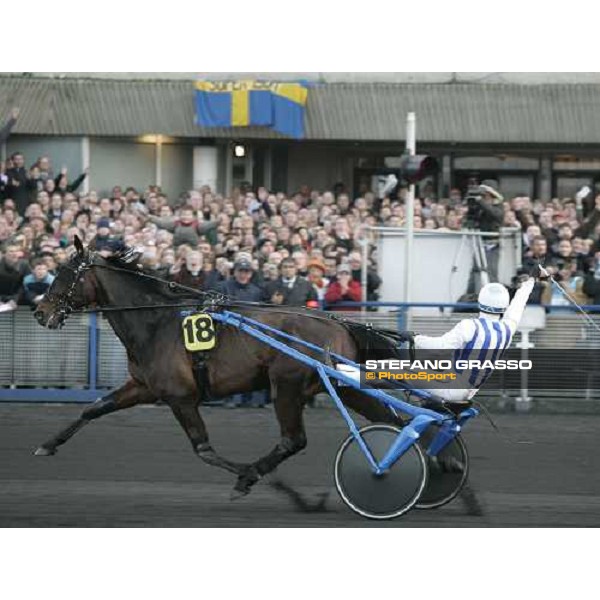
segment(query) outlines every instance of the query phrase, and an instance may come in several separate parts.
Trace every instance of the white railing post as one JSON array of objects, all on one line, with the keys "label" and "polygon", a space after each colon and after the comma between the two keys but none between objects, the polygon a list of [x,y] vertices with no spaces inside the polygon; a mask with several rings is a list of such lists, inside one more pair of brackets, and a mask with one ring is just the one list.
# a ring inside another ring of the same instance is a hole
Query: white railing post
[{"label": "white railing post", "polygon": [[[406,243],[405,260],[404,302],[411,302],[411,271],[414,229],[414,212],[415,184],[410,184],[406,201],[405,210]],[[416,116],[414,112],[410,112],[407,116],[406,152],[410,155],[416,155]]]}]

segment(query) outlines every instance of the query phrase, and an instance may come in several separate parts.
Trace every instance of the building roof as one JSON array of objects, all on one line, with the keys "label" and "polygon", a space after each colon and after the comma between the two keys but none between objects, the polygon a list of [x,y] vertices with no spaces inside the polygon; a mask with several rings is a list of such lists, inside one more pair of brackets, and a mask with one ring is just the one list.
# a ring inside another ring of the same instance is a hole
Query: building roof
[{"label": "building roof", "polygon": [[[463,143],[600,144],[600,84],[544,84],[536,85],[472,83],[331,83],[313,85],[309,91],[305,124],[307,140],[396,141],[405,137],[407,111],[417,113],[417,138],[421,142]],[[115,80],[20,77],[0,77],[0,116],[7,115],[11,107],[20,106],[21,114],[13,132],[22,134],[47,135],[135,136],[153,134],[195,138],[282,138],[267,128],[200,128],[194,124],[194,89],[192,80]]]}]

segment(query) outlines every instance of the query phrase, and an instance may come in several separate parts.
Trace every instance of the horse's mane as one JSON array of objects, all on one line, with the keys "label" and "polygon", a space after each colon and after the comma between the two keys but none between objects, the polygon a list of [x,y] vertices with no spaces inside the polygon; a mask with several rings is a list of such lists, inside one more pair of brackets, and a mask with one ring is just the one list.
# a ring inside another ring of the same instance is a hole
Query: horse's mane
[{"label": "horse's mane", "polygon": [[145,268],[140,261],[142,253],[131,248],[124,248],[107,256],[103,257],[106,262],[116,267],[151,275],[149,269]]}]

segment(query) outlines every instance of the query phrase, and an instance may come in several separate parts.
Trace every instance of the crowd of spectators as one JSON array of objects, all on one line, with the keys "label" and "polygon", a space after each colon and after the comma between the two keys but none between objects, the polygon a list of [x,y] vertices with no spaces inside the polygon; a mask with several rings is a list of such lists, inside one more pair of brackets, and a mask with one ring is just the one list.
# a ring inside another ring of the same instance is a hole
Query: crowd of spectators
[{"label": "crowd of spectators", "polygon": [[[88,170],[72,179],[64,166],[55,177],[51,157],[42,155],[33,161],[16,151],[0,167],[0,311],[13,310],[19,303],[34,306],[51,284],[58,269],[70,256],[76,234],[99,252],[108,254],[124,244],[142,252],[141,264],[160,277],[202,290],[218,290],[236,299],[270,302],[281,305],[340,308],[343,302],[359,302],[363,296],[361,280],[363,258],[361,241],[365,234],[363,224],[378,224],[382,218],[391,224],[399,223],[402,216],[402,205],[378,200],[370,192],[354,202],[344,190],[322,192],[304,187],[294,194],[273,193],[263,187],[253,190],[247,185],[238,186],[226,197],[206,187],[186,192],[177,198],[168,198],[158,186],[149,186],[144,190],[114,186],[109,194],[101,195],[94,191],[79,192]],[[371,252],[367,271],[366,296],[369,301],[377,300],[380,283]],[[18,111],[3,130],[5,136],[18,116]]]},{"label": "crowd of spectators", "polygon": [[[556,199],[546,202],[534,201],[526,197],[516,197],[506,204],[504,215],[504,224],[521,227],[523,247],[522,268],[516,273],[515,280],[527,274],[538,264],[545,266],[559,286],[580,305],[600,304],[600,194],[594,197],[586,187],[573,198]],[[570,304],[566,297],[549,280],[536,284],[530,303],[554,306]]]},{"label": "crowd of spectators", "polygon": [[[28,157],[16,151],[0,167],[0,312],[12,310],[19,304],[35,306],[51,284],[58,268],[70,257],[75,235],[101,253],[110,253],[121,244],[140,250],[143,265],[158,276],[202,290],[217,290],[239,300],[265,301],[281,305],[317,307],[324,304],[330,310],[353,310],[343,303],[360,301],[364,295],[361,283],[363,244],[369,234],[365,225],[400,227],[405,223],[405,188],[380,198],[368,190],[353,199],[341,183],[329,190],[316,190],[306,186],[291,194],[241,184],[225,196],[205,186],[170,199],[154,184],[143,190],[115,185],[109,194],[79,191],[89,171],[73,176],[64,167],[55,174],[50,156]],[[484,187],[477,211],[461,189],[451,189],[448,198],[438,199],[431,193],[415,200],[414,229],[458,230],[472,226],[474,213],[492,229],[504,226],[520,228],[523,242],[523,268],[515,276],[515,281],[541,262],[579,304],[600,304],[600,200],[586,188],[572,198],[556,198],[546,201],[520,196],[505,200],[497,191]],[[376,302],[381,281],[377,275],[375,248],[371,245],[367,255],[366,300]],[[567,300],[548,282],[538,284],[530,301],[547,305],[565,304]],[[0,130],[0,142],[6,139],[19,114],[15,109],[8,123]]]}]

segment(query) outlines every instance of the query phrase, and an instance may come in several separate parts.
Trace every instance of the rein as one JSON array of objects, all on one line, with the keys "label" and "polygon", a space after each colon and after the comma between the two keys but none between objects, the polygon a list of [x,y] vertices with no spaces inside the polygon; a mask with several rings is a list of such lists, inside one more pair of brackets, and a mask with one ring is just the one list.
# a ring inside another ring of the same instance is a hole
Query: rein
[{"label": "rein", "polygon": [[106,306],[97,306],[93,308],[72,309],[68,306],[68,302],[73,296],[78,280],[83,273],[94,268],[106,269],[110,271],[127,273],[136,277],[153,281],[166,286],[172,291],[179,290],[196,296],[212,303],[214,308],[221,307],[232,307],[260,309],[282,314],[301,315],[324,321],[335,321],[343,324],[344,320],[332,314],[323,315],[315,314],[312,310],[304,309],[300,311],[292,309],[286,309],[274,304],[237,300],[232,300],[227,296],[218,292],[200,290],[172,281],[167,281],[158,277],[139,271],[111,265],[105,265],[93,262],[93,257],[91,263],[85,260],[75,268],[65,264],[65,266],[75,272],[74,280],[69,290],[58,300],[59,304],[65,304],[63,310],[69,314],[84,314],[96,312],[114,312],[140,310],[149,310],[194,307],[199,303],[192,300],[174,304],[170,303],[145,305]]},{"label": "rein", "polygon": [[[287,309],[274,304],[236,300],[232,300],[227,296],[218,292],[198,290],[173,281],[168,281],[142,271],[94,262],[94,256],[87,253],[77,266],[64,265],[75,273],[74,279],[67,291],[57,298],[58,310],[61,316],[61,327],[68,315],[73,314],[120,312],[143,310],[150,310],[197,307],[200,302],[190,299],[176,303],[170,303],[143,305],[106,306],[96,306],[89,308],[73,309],[71,305],[77,285],[85,272],[94,268],[98,268],[116,272],[121,272],[158,283],[173,291],[178,290],[202,299],[203,309],[241,308],[252,309],[287,315],[307,317],[321,321],[339,323],[348,329],[348,320],[331,313],[319,314],[312,309],[301,308],[300,310],[291,308]],[[388,332],[380,332],[375,328],[366,324],[351,322],[355,325],[375,332],[381,335],[396,338]],[[409,353],[414,356],[414,345],[412,342],[409,346]]]}]

